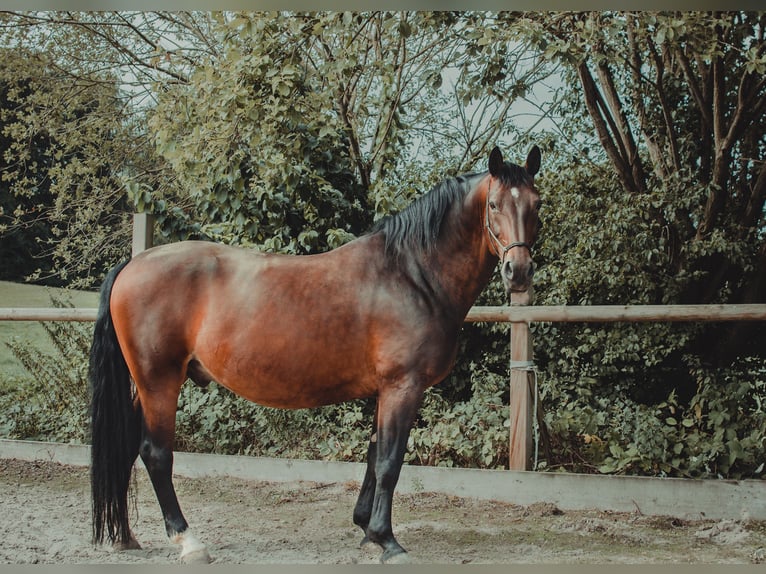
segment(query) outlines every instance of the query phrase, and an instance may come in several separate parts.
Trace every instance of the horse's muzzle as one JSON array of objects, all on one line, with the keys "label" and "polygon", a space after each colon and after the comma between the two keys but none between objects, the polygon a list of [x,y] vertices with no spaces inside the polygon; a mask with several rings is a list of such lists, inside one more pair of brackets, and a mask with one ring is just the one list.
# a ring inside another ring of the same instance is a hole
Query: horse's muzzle
[{"label": "horse's muzzle", "polygon": [[530,259],[526,259],[522,261],[515,261],[510,259],[503,262],[501,269],[501,274],[504,284],[507,293],[527,291],[531,285],[535,269],[534,262]]}]

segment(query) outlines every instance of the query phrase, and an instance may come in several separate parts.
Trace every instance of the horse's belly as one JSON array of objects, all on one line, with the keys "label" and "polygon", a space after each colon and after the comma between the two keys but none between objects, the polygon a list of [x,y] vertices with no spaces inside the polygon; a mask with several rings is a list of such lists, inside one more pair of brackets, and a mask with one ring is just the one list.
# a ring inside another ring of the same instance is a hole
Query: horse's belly
[{"label": "horse's belly", "polygon": [[340,343],[334,344],[326,338],[312,336],[304,330],[303,335],[279,336],[273,333],[269,336],[245,337],[238,342],[236,335],[223,344],[210,345],[195,352],[195,357],[211,375],[213,380],[248,400],[266,406],[285,408],[306,408],[326,405],[375,395],[377,391],[361,349],[355,349],[352,345]]},{"label": "horse's belly", "polygon": [[339,378],[335,380],[321,380],[308,373],[297,376],[291,372],[278,375],[254,370],[249,377],[235,376],[221,377],[220,381],[216,381],[230,390],[248,400],[258,404],[271,407],[292,409],[317,407],[375,395],[374,387],[365,385],[363,381],[345,381]]}]

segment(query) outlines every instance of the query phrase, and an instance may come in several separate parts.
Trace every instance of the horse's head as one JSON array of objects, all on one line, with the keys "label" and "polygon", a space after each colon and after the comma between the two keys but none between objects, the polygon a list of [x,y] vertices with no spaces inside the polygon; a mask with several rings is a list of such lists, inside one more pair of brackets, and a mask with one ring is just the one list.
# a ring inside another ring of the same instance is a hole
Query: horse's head
[{"label": "horse's head", "polygon": [[502,278],[507,292],[522,292],[529,289],[534,271],[534,264],[531,251],[537,236],[539,225],[538,212],[541,202],[540,198],[534,186],[534,175],[538,172],[540,165],[540,149],[535,145],[530,151],[523,167],[505,162],[499,149],[495,147],[489,156],[489,170],[490,174],[484,212],[484,222],[490,251],[500,259]]}]

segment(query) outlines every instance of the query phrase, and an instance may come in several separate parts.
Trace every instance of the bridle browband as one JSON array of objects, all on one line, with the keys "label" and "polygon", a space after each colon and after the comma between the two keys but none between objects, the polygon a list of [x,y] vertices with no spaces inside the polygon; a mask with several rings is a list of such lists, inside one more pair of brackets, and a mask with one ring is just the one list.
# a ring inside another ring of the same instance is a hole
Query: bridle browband
[{"label": "bridle browband", "polygon": [[489,185],[486,196],[485,215],[485,226],[490,238],[495,242],[495,255],[499,257],[501,263],[504,262],[506,254],[512,249],[516,247],[525,247],[532,255],[532,246],[525,242],[518,241],[505,245],[502,242],[493,231],[490,225],[489,216],[489,203],[490,187]]}]

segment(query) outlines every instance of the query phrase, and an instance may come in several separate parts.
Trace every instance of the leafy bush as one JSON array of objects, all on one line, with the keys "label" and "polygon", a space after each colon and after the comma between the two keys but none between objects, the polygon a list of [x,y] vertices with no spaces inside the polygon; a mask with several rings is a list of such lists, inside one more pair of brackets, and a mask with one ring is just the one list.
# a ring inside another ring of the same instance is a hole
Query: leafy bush
[{"label": "leafy bush", "polygon": [[[6,343],[31,376],[23,378],[19,377],[10,388],[15,389],[0,396],[0,409],[4,414],[3,434],[12,438],[88,443],[88,358],[93,326],[89,324],[61,321],[41,323],[51,344],[51,350],[42,351],[29,341],[15,340]],[[72,307],[71,303],[53,298],[53,304],[57,307]]]},{"label": "leafy bush", "polygon": [[[372,425],[374,403],[370,401],[357,401],[313,409],[285,410],[263,407],[245,400],[213,383],[205,390],[188,384],[182,389],[177,417],[177,449],[221,453],[363,462],[365,458]],[[420,465],[495,468],[504,466],[508,453],[508,434],[507,379],[472,365],[471,386],[473,393],[469,401],[451,403],[436,388],[428,391],[409,440],[405,462]]]},{"label": "leafy bush", "polygon": [[370,405],[363,400],[313,409],[285,410],[260,406],[235,395],[226,389],[214,383],[205,388],[200,388],[188,383],[182,388],[177,415],[177,439],[176,448],[180,450],[294,458],[323,459],[354,461],[363,460],[371,432],[372,416]]},{"label": "leafy bush", "polygon": [[627,397],[619,387],[609,393],[594,392],[598,382],[596,378],[582,377],[580,392],[573,388],[563,389],[558,381],[548,381],[541,386],[546,422],[553,438],[555,457],[545,463],[549,468],[573,471],[701,478],[753,478],[764,475],[766,444],[766,368],[759,358],[745,358],[726,368],[704,367],[695,356],[685,356],[689,372],[697,380],[697,392],[687,401],[681,401],[673,389],[666,399],[655,404],[643,404]]},{"label": "leafy bush", "polygon": [[489,371],[485,368],[472,363],[469,367],[472,394],[469,400],[454,402],[448,401],[435,387],[426,393],[418,421],[412,431],[408,444],[408,450],[405,460],[412,464],[435,466],[494,468],[502,468],[507,464],[509,444],[508,378]]}]

